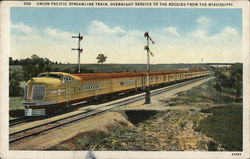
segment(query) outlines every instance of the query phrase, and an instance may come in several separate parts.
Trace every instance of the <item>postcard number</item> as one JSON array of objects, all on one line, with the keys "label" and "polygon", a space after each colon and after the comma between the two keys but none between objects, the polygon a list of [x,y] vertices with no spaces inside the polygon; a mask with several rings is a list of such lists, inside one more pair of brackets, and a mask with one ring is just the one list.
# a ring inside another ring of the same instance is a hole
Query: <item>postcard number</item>
[{"label": "postcard number", "polygon": [[27,6],[31,5],[31,2],[24,2],[24,5],[29,5]]},{"label": "postcard number", "polygon": [[241,153],[232,153],[232,156],[241,156]]}]

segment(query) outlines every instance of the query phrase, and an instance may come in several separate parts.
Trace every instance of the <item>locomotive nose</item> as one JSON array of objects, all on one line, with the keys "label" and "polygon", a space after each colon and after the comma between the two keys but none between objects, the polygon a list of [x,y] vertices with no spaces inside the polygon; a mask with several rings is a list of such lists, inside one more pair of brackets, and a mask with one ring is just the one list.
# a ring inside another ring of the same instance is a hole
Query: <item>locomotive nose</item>
[{"label": "locomotive nose", "polygon": [[27,102],[37,102],[44,101],[47,89],[48,88],[57,87],[61,84],[61,80],[58,79],[48,78],[33,77],[28,81],[24,90],[24,95],[26,103]]}]

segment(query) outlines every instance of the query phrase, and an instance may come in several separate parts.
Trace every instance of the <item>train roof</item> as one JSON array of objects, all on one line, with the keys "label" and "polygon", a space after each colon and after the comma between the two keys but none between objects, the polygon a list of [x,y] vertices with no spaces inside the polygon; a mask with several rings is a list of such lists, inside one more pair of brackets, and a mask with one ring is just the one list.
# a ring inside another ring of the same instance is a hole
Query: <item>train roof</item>
[{"label": "train roof", "polygon": [[71,76],[71,74],[63,72],[42,72],[44,73],[41,73],[37,76],[44,74],[54,74],[66,76]]},{"label": "train roof", "polygon": [[65,76],[68,76],[73,78],[76,76],[71,75],[73,74],[62,72],[43,72],[45,73],[41,73],[37,76],[40,77],[49,77],[61,79]]},{"label": "train roof", "polygon": [[[82,80],[86,81],[87,80],[99,80],[106,79],[117,78],[134,77],[142,76],[148,74],[145,72],[123,72],[119,73],[90,73],[76,74],[72,74],[73,76],[78,77]],[[176,71],[160,71],[150,72],[150,75],[162,75],[166,74],[181,73],[196,72],[201,71],[203,70],[180,70]]]}]

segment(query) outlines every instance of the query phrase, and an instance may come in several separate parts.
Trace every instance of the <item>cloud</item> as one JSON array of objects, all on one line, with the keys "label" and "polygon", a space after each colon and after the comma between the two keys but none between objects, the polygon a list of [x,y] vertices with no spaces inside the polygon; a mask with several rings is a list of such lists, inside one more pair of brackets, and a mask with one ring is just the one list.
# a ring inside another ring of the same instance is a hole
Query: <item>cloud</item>
[{"label": "cloud", "polygon": [[56,38],[64,39],[67,38],[72,38],[70,37],[74,34],[71,33],[59,30],[50,28],[46,28],[44,31],[45,34],[51,37]]},{"label": "cloud", "polygon": [[180,35],[175,27],[170,27],[172,26],[164,28],[162,29],[169,34],[176,36],[180,36]]},{"label": "cloud", "polygon": [[[40,57],[44,57],[48,58],[53,61],[70,62],[74,60],[76,55],[72,50],[71,52],[71,48],[76,46],[77,45],[77,41],[76,41],[70,37],[75,34],[64,31],[58,29],[46,28],[42,29],[33,28],[27,25],[22,24],[20,25],[16,25],[12,26],[11,39],[11,56],[14,58],[22,59],[27,58],[34,54],[38,55]],[[20,34],[18,30],[23,30],[21,31],[26,33],[27,34]]]},{"label": "cloud", "polygon": [[20,31],[20,32],[28,34],[29,33],[33,32],[33,29],[27,25],[26,25],[22,23],[17,23],[19,24],[11,24],[11,29],[14,29],[16,31]]},{"label": "cloud", "polygon": [[223,40],[226,41],[224,40],[229,40],[234,39],[239,35],[237,30],[234,28],[227,26],[220,32],[220,33],[212,35],[209,35],[207,30],[197,30],[191,33],[190,35],[193,37],[194,37],[205,40],[214,40],[216,41],[221,40],[219,41]]},{"label": "cloud", "polygon": [[109,58],[107,58],[107,62],[114,63],[140,63],[145,55],[144,44],[145,46],[146,41],[143,35],[144,31],[138,30],[126,30],[119,26],[114,27],[106,24],[101,21],[93,20],[87,28],[87,34],[84,43],[86,53],[84,58],[89,59],[87,63],[96,63],[96,56],[100,53],[102,53]]},{"label": "cloud", "polygon": [[238,35],[238,31],[234,28],[227,26],[223,29],[223,30],[219,35],[219,36],[224,37],[233,36]]},{"label": "cloud", "polygon": [[215,21],[213,19],[203,16],[199,17],[198,17],[196,21],[196,23],[197,23],[199,28],[202,29],[207,29],[213,25],[214,25]]},{"label": "cloud", "polygon": [[214,20],[210,18],[203,16],[201,16],[197,18],[195,22],[197,23],[197,26],[195,30],[190,32],[191,33],[186,33],[192,36],[193,37],[205,39],[209,38],[208,32],[212,25],[214,25]]},{"label": "cloud", "polygon": [[197,18],[195,22],[197,23],[197,25],[196,30],[192,31],[189,33],[187,33],[188,37],[192,37],[197,39],[209,41],[226,41],[234,39],[239,38],[239,35],[237,30],[236,29],[229,26],[225,26],[219,33],[213,34],[212,32],[215,25],[215,20],[204,16],[200,16],[202,17]]},{"label": "cloud", "polygon": [[203,39],[207,38],[207,31],[203,30],[198,30],[190,34],[193,36],[199,38],[203,38]]},{"label": "cloud", "polygon": [[117,36],[125,33],[125,29],[124,31],[120,26],[111,27],[107,25],[100,21],[96,20],[95,20],[91,22],[88,28],[88,31],[89,35],[100,36]]}]

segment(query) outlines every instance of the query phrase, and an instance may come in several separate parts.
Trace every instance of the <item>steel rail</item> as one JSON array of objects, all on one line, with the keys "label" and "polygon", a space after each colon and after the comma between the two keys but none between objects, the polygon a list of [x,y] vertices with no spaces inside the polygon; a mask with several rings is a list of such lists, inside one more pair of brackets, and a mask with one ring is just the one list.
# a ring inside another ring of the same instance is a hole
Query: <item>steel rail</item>
[{"label": "steel rail", "polygon": [[9,121],[9,127],[11,127],[22,124],[27,122],[43,119],[44,117],[43,116],[33,117],[28,117],[24,116],[26,117],[16,118],[18,119],[13,119]]},{"label": "steel rail", "polygon": [[[70,116],[53,121],[29,128],[13,133],[9,134],[9,144],[12,144],[24,139],[52,130],[57,128],[69,125],[78,121],[85,120],[93,116],[106,112],[115,108],[119,107],[136,102],[137,101],[144,99],[144,94],[138,96],[111,104],[95,109],[86,111]],[[156,90],[150,94],[153,96],[181,87],[195,82],[203,79],[208,77],[210,76],[204,76],[206,77],[197,78],[182,82],[178,84],[176,84],[160,90]],[[59,124],[54,126],[53,124]],[[74,119],[72,121],[72,118],[76,118]],[[23,134],[28,134],[26,135],[21,135]],[[45,127],[50,127],[48,128]]]},{"label": "steel rail", "polygon": [[26,121],[27,120],[29,119],[26,117],[20,117],[22,118],[13,119],[9,121],[9,127],[20,124]]}]

